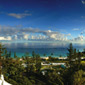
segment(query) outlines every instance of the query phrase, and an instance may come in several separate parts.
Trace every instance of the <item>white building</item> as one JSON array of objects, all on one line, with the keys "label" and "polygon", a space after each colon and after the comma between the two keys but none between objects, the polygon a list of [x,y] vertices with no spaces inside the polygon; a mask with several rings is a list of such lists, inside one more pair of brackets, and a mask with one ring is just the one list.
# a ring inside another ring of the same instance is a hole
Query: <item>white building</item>
[{"label": "white building", "polygon": [[4,80],[4,77],[1,73],[0,78],[0,85],[13,85],[9,83]]},{"label": "white building", "polygon": [[65,65],[65,63],[52,63],[52,65]]}]

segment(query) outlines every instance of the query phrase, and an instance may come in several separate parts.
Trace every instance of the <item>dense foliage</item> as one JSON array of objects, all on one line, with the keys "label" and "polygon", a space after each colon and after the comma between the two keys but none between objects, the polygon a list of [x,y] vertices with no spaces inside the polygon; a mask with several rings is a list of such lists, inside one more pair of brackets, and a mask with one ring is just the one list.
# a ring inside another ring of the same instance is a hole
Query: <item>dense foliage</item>
[{"label": "dense foliage", "polygon": [[[85,63],[84,60],[81,60],[82,55],[84,58],[85,56],[85,52],[83,51],[84,52],[75,51],[77,50],[73,48],[72,44],[69,45],[68,52],[68,56],[67,54],[68,59],[66,61],[64,60],[63,59],[62,62],[66,62],[66,67],[58,66],[54,66],[50,65],[50,66],[45,68],[45,67],[41,65],[41,62],[61,62],[61,60],[60,60],[53,58],[50,56],[48,60],[43,60],[41,59],[39,54],[36,54],[33,50],[32,55],[33,57],[30,58],[29,55],[29,53],[25,53],[25,56],[21,57],[23,58],[21,59],[16,56],[16,53],[14,53],[14,58],[11,57],[11,52],[12,51],[8,52],[7,51],[2,45],[1,43],[0,46],[0,65],[2,66],[2,70],[0,67],[0,73],[4,74],[5,80],[10,83],[14,85],[85,85]],[[43,69],[46,73],[44,76],[42,73]],[[50,54],[53,55],[53,53]],[[82,63],[83,61],[84,63]]]}]

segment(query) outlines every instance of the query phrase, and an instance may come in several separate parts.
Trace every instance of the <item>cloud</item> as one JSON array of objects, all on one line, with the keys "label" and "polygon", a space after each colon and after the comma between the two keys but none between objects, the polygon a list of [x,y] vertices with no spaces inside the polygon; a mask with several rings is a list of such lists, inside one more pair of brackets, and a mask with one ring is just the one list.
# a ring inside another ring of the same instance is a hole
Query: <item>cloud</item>
[{"label": "cloud", "polygon": [[12,40],[11,36],[3,37],[5,36],[0,36],[0,40]]},{"label": "cloud", "polygon": [[26,13],[27,13],[30,11],[28,10],[23,11]]},{"label": "cloud", "polygon": [[85,4],[85,0],[80,1],[83,3],[81,4]]},{"label": "cloud", "polygon": [[81,33],[81,34],[85,34],[85,30],[84,29]]},{"label": "cloud", "polygon": [[[43,41],[56,41],[60,43],[60,42],[64,43],[62,42],[66,42],[70,43],[68,42],[77,43],[81,43],[79,44],[84,43],[85,43],[85,39],[84,35],[81,35],[75,38],[67,39],[72,36],[71,35],[70,33],[66,34],[58,32],[59,31],[45,30],[41,30],[37,28],[27,27],[28,28],[23,28],[21,25],[12,27],[13,26],[4,26],[0,25],[0,40],[6,40],[13,41],[11,40],[15,41],[19,40],[17,41],[26,41],[31,40],[36,41],[34,40]],[[84,30],[80,33],[83,34],[85,33],[85,30]]]},{"label": "cloud", "polygon": [[73,39],[73,41],[83,41],[84,40],[84,36],[78,36],[78,37]]},{"label": "cloud", "polygon": [[70,41],[71,43],[80,44],[84,44],[85,46],[85,36],[81,35],[77,36],[79,37],[74,38],[71,40]]},{"label": "cloud", "polygon": [[81,16],[82,19],[85,19],[85,16]]},{"label": "cloud", "polygon": [[8,16],[15,17],[13,18],[21,19],[27,17],[27,16],[31,16],[32,14],[28,12],[30,11],[26,10],[22,13],[10,13],[0,12],[0,14],[4,14]]},{"label": "cloud", "polygon": [[39,33],[43,31],[41,31],[37,28],[27,27],[29,28],[23,28],[18,30],[21,32],[26,32],[29,33],[27,32],[32,33]]},{"label": "cloud", "polygon": [[13,35],[18,33],[19,29],[18,31],[17,28],[9,26],[1,26],[0,24],[0,35],[5,35],[5,36],[9,35]]},{"label": "cloud", "polygon": [[9,13],[6,15],[14,17],[18,19],[21,19],[28,16],[32,16],[31,15],[30,13]]},{"label": "cloud", "polygon": [[65,34],[65,36],[71,36],[70,32],[69,34]]},{"label": "cloud", "polygon": [[39,34],[39,35],[34,36],[36,35],[30,35],[30,38],[28,39],[33,40],[47,40],[47,36]]},{"label": "cloud", "polygon": [[81,29],[77,28],[74,28],[73,31],[79,31]]},{"label": "cloud", "polygon": [[15,26],[16,27],[8,26],[4,26],[0,25],[0,35],[2,35],[9,36],[7,35],[11,36],[14,35],[12,36],[17,35],[23,34],[21,35],[25,34],[32,33],[42,33],[44,31],[38,30],[40,29],[30,27],[26,28],[22,28],[18,26],[19,27]]},{"label": "cloud", "polygon": [[[69,41],[68,37],[72,35],[70,33],[66,34],[58,32],[59,31],[45,30],[41,30],[37,28],[28,27],[26,28],[22,28],[20,24],[20,26],[11,27],[13,26],[1,26],[0,24],[0,36],[4,36],[0,38],[3,40],[7,40],[5,39],[10,40],[48,40],[53,41],[51,40],[56,41]],[[71,40],[72,41],[81,41],[82,37],[78,36],[78,37]],[[85,31],[82,31],[82,35],[83,34]],[[11,37],[8,37],[9,36]]]},{"label": "cloud", "polygon": [[19,40],[23,39],[27,40],[30,39],[40,40],[38,39],[42,40],[40,39],[45,40],[67,40],[67,36],[70,36],[72,34],[63,34],[59,32],[56,31],[46,30],[43,31],[37,28],[27,27],[29,28],[21,28],[21,25],[19,29],[19,25],[17,28],[17,26],[13,27],[9,26],[0,26],[0,35],[5,36],[12,36],[12,39],[16,40],[21,39]]},{"label": "cloud", "polygon": [[[39,39],[37,40],[41,39],[39,40],[43,39],[41,40],[47,40],[45,39],[50,40],[67,40],[67,36],[68,36],[72,35],[70,33],[68,34],[63,34],[59,32],[50,30],[44,30],[44,31],[37,28],[27,27],[29,28],[21,28],[21,24],[19,29],[19,25],[17,28],[17,26],[13,27],[9,26],[0,26],[0,35],[1,35],[5,36],[3,35],[8,36],[12,36],[12,38],[16,40],[19,39],[26,39],[24,40],[31,39]],[[36,36],[34,35],[38,33],[40,35],[36,35]],[[31,33],[33,35],[28,35]],[[29,38],[28,39],[28,37],[29,37]]]},{"label": "cloud", "polygon": [[29,34],[24,34],[23,37],[23,39],[28,40],[28,38]]},{"label": "cloud", "polygon": [[66,36],[68,36],[68,34],[66,35],[59,32],[49,30],[41,32],[48,37],[48,40],[67,40]]},{"label": "cloud", "polygon": [[16,36],[15,34],[12,39],[17,40],[18,38],[17,34]]}]

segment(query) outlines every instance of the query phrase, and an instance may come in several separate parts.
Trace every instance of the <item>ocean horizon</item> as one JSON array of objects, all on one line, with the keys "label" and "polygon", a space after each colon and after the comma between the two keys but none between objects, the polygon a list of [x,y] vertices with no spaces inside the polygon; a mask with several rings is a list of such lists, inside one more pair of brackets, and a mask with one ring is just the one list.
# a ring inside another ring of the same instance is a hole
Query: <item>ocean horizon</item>
[{"label": "ocean horizon", "polygon": [[[57,45],[57,43],[35,43],[29,42],[31,43],[27,42],[29,43],[25,42],[27,43],[5,43],[4,45],[7,49],[8,52],[11,51],[11,57],[14,57],[14,52],[16,52],[17,57],[20,57],[25,56],[26,51],[27,52],[30,54],[28,55],[32,57],[32,51],[36,52],[35,53],[40,55],[40,57],[45,57],[51,56],[54,57],[58,57],[63,56],[61,57],[66,57],[68,52],[67,48],[69,47],[69,44],[65,44]],[[77,49],[77,52],[78,50],[82,52],[85,47],[85,45],[73,44],[73,47]],[[45,53],[45,56],[44,55]],[[51,55],[52,54],[54,55]]]}]

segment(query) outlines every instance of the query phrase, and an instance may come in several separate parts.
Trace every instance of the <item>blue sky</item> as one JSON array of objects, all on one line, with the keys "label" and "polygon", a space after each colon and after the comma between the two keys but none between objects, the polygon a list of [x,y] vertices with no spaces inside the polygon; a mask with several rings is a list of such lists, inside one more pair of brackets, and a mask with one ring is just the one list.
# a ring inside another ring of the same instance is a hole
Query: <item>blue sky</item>
[{"label": "blue sky", "polygon": [[63,41],[70,42],[68,41],[75,42],[83,42],[84,44],[85,38],[85,0],[0,0],[0,40],[12,40],[10,41],[17,40],[37,40],[49,41],[53,40],[56,41],[60,41],[65,42]]}]

